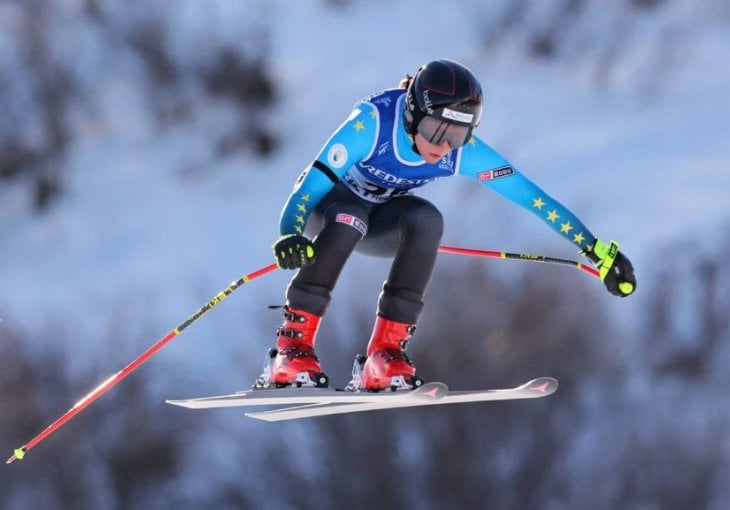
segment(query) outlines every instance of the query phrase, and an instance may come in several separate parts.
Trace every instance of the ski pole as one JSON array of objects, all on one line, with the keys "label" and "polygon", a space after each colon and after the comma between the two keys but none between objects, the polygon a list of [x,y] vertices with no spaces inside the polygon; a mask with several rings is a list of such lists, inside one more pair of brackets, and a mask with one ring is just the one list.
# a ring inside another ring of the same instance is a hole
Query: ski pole
[{"label": "ski pole", "polygon": [[573,266],[595,277],[600,278],[599,272],[595,269],[578,261],[569,260],[539,255],[523,254],[510,253],[486,250],[464,248],[448,246],[439,246],[439,252],[448,253],[461,255],[483,257],[524,260],[525,261],[572,266]]},{"label": "ski pole", "polygon": [[124,368],[110,377],[80,400],[70,409],[25,445],[15,450],[13,454],[5,463],[9,464],[18,459],[23,459],[26,453],[66,423],[154,355],[164,346],[176,337],[185,329],[208,311],[217,305],[240,286],[277,269],[278,265],[274,263],[244,276],[231,284],[200,308],[177,327],[171,331]]}]

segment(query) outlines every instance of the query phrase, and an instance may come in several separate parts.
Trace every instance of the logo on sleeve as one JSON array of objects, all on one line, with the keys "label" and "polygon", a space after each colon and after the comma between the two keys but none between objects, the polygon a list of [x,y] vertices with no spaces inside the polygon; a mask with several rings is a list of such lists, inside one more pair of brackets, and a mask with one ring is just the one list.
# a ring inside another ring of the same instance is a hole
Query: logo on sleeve
[{"label": "logo on sleeve", "polygon": [[348,155],[347,148],[342,144],[338,143],[331,146],[327,154],[327,160],[332,168],[340,168],[345,165]]},{"label": "logo on sleeve", "polygon": [[476,178],[480,181],[488,181],[497,179],[514,175],[515,171],[511,166],[505,166],[499,168],[478,173]]}]

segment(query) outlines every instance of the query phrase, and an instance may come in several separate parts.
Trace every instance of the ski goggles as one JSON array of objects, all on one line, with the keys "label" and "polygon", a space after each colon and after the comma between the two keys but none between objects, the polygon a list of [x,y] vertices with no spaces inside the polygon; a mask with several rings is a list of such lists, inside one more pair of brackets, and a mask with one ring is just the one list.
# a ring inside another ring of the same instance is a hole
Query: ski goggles
[{"label": "ski goggles", "polygon": [[418,133],[428,142],[435,145],[440,145],[443,141],[447,141],[452,149],[455,149],[465,145],[471,136],[472,126],[457,125],[450,121],[426,116],[419,122],[417,129]]}]

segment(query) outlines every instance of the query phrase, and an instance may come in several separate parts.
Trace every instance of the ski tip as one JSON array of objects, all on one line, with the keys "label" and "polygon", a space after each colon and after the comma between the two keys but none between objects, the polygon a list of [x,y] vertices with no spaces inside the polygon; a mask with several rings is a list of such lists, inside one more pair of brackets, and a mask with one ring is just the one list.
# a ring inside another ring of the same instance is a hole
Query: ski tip
[{"label": "ski tip", "polygon": [[186,400],[165,399],[165,403],[176,406],[188,408],[192,408],[191,404]]},{"label": "ski tip", "polygon": [[559,384],[557,380],[551,377],[541,377],[530,381],[521,386],[520,389],[530,390],[536,392],[541,396],[546,396],[555,392],[558,388]]},{"label": "ski tip", "polygon": [[411,396],[416,397],[419,399],[432,400],[440,399],[447,395],[449,391],[448,387],[445,383],[439,382],[429,382],[411,391]]}]

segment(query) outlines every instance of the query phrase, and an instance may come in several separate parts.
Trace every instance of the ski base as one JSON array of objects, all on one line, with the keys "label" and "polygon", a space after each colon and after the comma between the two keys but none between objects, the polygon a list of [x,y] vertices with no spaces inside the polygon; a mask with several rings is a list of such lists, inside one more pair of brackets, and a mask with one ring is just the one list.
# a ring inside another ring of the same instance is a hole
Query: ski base
[{"label": "ski base", "polygon": [[278,421],[366,411],[433,405],[535,398],[545,397],[555,392],[558,387],[558,380],[548,377],[541,377],[514,388],[467,391],[449,391],[446,384],[438,382],[427,383],[414,390],[376,393],[362,392],[348,392],[341,390],[325,388],[304,388],[266,389],[245,391],[229,395],[181,400],[166,400],[170,404],[195,409],[252,406],[269,406],[274,405],[286,407],[263,411],[245,413],[249,417],[266,421]]}]

